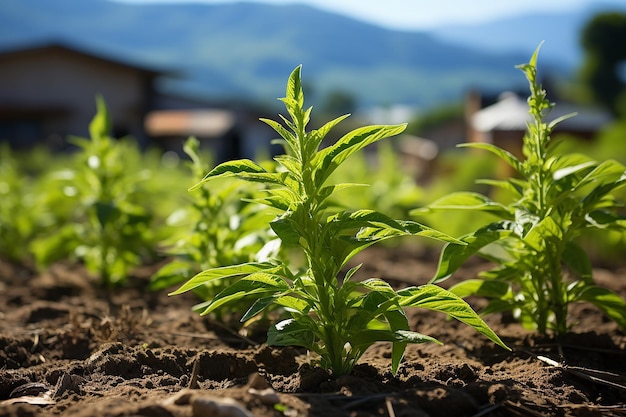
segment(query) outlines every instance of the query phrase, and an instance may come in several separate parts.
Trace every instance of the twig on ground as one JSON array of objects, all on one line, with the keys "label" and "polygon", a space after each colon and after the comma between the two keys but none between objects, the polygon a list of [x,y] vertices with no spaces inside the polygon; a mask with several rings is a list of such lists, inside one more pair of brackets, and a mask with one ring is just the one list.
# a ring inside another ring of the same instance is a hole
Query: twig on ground
[{"label": "twig on ground", "polygon": [[386,397],[385,402],[385,403],[389,417],[395,417],[395,412],[393,408],[393,404],[391,402],[390,397]]},{"label": "twig on ground", "polygon": [[626,350],[622,349],[597,348],[591,347],[574,345],[570,344],[552,343],[554,344],[541,344],[536,346],[541,347],[551,347],[558,346],[562,348],[572,349],[593,352],[604,353],[618,355],[626,355]]},{"label": "twig on ground", "polygon": [[195,389],[199,387],[198,384],[197,380],[199,372],[200,366],[200,359],[199,355],[197,355],[194,361],[192,369],[192,373],[189,381],[188,388],[191,389]]},{"label": "twig on ground", "polygon": [[543,356],[537,355],[536,358],[545,363],[563,370],[568,373],[588,381],[608,386],[614,388],[626,391],[626,386],[608,379],[607,378],[615,380],[625,380],[621,375],[609,372],[596,370],[580,367],[574,367],[559,363],[549,358]]},{"label": "twig on ground", "polygon": [[493,404],[495,405],[491,405],[485,408],[472,416],[470,417],[482,417],[487,415],[494,411],[502,406],[501,404]]},{"label": "twig on ground", "polygon": [[608,406],[591,404],[565,404],[561,405],[558,405],[559,408],[578,409],[592,410],[601,411],[611,411],[626,412],[626,405],[612,405]]},{"label": "twig on ground", "polygon": [[536,412],[529,408],[519,403],[514,402],[509,400],[506,400],[501,404],[506,408],[509,413],[514,413],[509,415],[515,415],[521,417],[525,417],[529,416],[536,417],[542,417],[545,415]]}]

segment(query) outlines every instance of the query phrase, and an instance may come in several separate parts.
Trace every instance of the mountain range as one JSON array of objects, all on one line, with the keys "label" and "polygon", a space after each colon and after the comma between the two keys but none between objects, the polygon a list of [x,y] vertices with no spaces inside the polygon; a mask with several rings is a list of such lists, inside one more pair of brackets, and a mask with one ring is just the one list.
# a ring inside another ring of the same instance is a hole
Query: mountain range
[{"label": "mountain range", "polygon": [[444,27],[428,31],[395,31],[303,5],[272,5],[246,2],[225,4],[131,4],[105,0],[3,0],[0,6],[0,49],[52,42],[64,42],[141,65],[178,72],[180,76],[164,81],[161,86],[165,91],[202,98],[221,99],[232,98],[266,102],[283,94],[287,76],[296,65],[303,64],[303,79],[315,103],[335,90],[350,94],[363,106],[402,104],[418,107],[426,107],[460,98],[471,87],[494,92],[526,86],[522,74],[513,66],[527,61],[542,39],[546,41],[539,66],[545,71],[570,78],[581,59],[576,40],[581,26],[597,9],[572,10],[557,14],[526,16],[474,26]]}]

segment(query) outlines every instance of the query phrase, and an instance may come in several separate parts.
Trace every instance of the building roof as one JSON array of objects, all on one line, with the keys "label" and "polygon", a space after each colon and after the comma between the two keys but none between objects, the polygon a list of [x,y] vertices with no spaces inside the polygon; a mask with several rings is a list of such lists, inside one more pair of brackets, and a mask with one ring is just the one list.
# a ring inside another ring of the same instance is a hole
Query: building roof
[{"label": "building roof", "polygon": [[[498,130],[505,130],[525,131],[528,122],[532,121],[526,100],[513,93],[507,92],[502,94],[496,103],[476,112],[471,119],[472,127],[480,132],[486,132]],[[612,121],[612,116],[607,112],[594,108],[588,108],[559,101],[545,118],[546,122],[550,122],[558,118],[569,114],[576,113],[576,115],[561,122],[558,128],[574,131],[582,131],[597,130]]]},{"label": "building roof", "polygon": [[131,69],[142,72],[149,76],[167,76],[176,77],[181,74],[171,69],[158,68],[135,62],[106,52],[85,46],[79,46],[75,44],[62,41],[47,41],[47,42],[16,45],[0,48],[0,61],[12,59],[21,55],[30,55],[41,52],[55,52],[71,54],[98,61],[111,65]]}]

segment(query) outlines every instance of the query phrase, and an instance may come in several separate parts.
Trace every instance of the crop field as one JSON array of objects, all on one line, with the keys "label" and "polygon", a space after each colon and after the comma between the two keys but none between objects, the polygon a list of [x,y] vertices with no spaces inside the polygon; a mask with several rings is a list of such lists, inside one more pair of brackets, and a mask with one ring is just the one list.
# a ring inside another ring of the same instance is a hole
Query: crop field
[{"label": "crop field", "polygon": [[[475,155],[476,177],[468,181],[467,168],[433,174],[429,184],[419,183],[393,147],[406,128],[405,124],[363,126],[336,134],[348,115],[319,123],[305,103],[300,66],[290,74],[282,101],[286,110],[275,119],[261,119],[273,129],[285,152],[273,158],[231,160],[218,164],[196,138],[186,140],[183,158],[166,158],[158,151],[141,149],[130,139],[113,139],[106,103],[99,96],[88,138],[72,138],[75,152],[54,156],[38,148],[23,154],[1,147],[0,188],[0,416],[407,416],[626,416],[626,214],[624,210],[626,168],[618,159],[598,159],[552,141],[552,131],[560,121],[544,122],[553,106],[537,79],[537,50],[528,63],[518,66],[529,85],[529,121],[520,157],[487,142],[466,144],[451,154],[451,165],[462,164],[468,151]],[[509,177],[496,174],[494,160],[508,167]]]}]

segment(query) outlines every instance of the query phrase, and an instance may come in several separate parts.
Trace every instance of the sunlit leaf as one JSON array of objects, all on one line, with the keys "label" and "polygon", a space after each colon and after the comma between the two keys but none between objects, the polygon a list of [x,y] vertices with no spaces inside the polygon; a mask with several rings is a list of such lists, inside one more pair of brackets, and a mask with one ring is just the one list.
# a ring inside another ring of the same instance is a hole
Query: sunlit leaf
[{"label": "sunlit leaf", "polygon": [[466,235],[459,239],[467,245],[459,245],[449,244],[445,246],[441,254],[436,274],[431,281],[431,283],[436,283],[444,280],[451,276],[469,257],[477,253],[486,246],[490,244],[509,237],[512,233],[512,227],[514,226],[511,222],[505,221],[503,222],[493,223],[480,229],[473,233]]},{"label": "sunlit leaf", "polygon": [[472,327],[495,343],[507,349],[509,349],[469,305],[459,297],[452,293],[435,285],[428,284],[418,287],[411,287],[398,291],[399,300],[399,304],[404,307],[418,307],[427,309],[444,313]]}]

